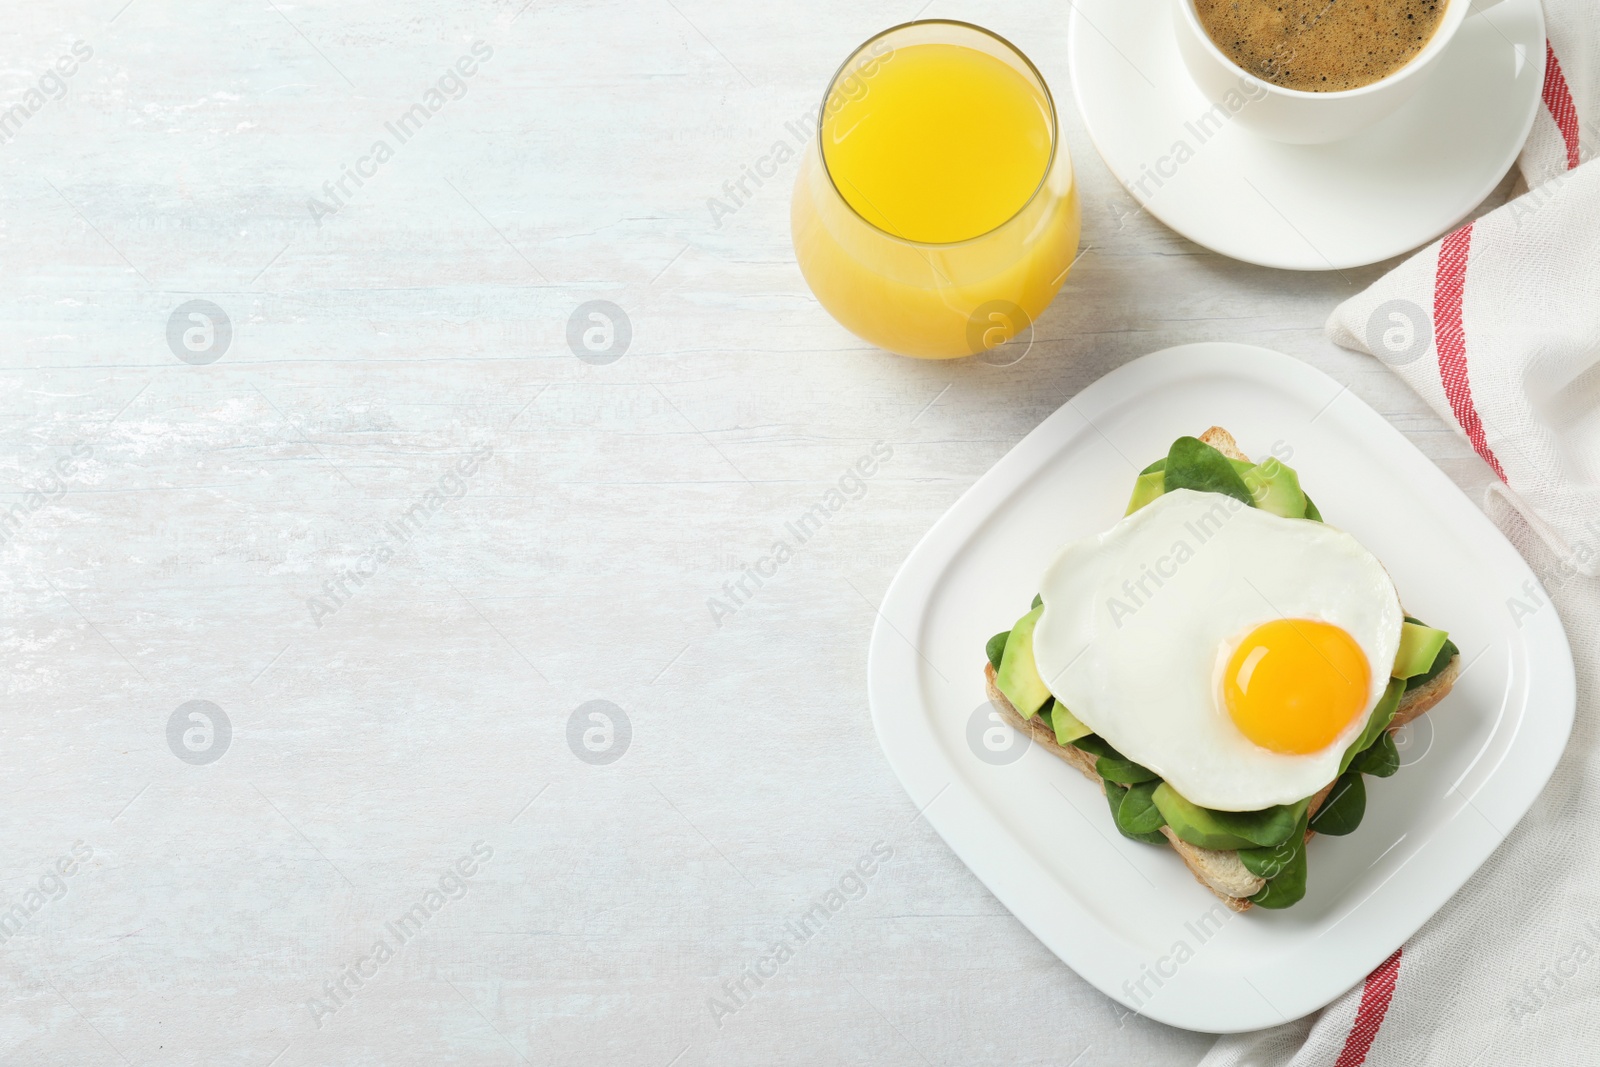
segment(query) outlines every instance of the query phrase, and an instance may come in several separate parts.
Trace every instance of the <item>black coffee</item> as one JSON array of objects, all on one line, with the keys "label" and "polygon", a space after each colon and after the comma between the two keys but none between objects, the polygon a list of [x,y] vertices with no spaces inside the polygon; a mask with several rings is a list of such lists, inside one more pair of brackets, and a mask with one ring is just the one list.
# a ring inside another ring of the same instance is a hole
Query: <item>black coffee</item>
[{"label": "black coffee", "polygon": [[1352,89],[1376,82],[1404,66],[1422,50],[1439,26],[1447,0],[1195,0],[1197,15],[1213,41],[1235,64],[1264,81],[1295,90],[1330,92]]}]

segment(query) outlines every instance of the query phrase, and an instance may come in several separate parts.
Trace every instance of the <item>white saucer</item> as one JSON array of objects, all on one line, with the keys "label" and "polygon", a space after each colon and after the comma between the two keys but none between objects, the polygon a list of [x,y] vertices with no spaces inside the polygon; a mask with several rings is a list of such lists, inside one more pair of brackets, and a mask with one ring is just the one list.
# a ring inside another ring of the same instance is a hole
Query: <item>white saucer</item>
[{"label": "white saucer", "polygon": [[1394,115],[1353,138],[1329,145],[1287,145],[1261,138],[1230,122],[1200,131],[1199,120],[1214,108],[1194,84],[1179,54],[1172,22],[1174,0],[1075,0],[1070,18],[1069,48],[1074,92],[1091,138],[1112,172],[1147,211],[1185,237],[1233,259],[1284,269],[1331,270],[1374,263],[1426,244],[1465,218],[1501,181],[1525,142],[1540,103],[1545,61],[1545,29],[1539,0],[1508,0],[1486,13],[1469,16],[1425,86]]}]

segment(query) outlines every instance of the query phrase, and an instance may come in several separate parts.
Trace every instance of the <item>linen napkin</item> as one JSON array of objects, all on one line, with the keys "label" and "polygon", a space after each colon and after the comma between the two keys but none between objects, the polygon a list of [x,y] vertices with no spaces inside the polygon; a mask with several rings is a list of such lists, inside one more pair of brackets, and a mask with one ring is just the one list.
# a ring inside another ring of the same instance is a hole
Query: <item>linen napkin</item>
[{"label": "linen napkin", "polygon": [[1467,440],[1497,477],[1485,507],[1531,564],[1567,629],[1578,673],[1578,715],[1566,754],[1540,799],[1489,861],[1428,924],[1354,989],[1315,1016],[1275,1029],[1219,1038],[1202,1067],[1348,1067],[1431,1063],[1455,1067],[1600,1062],[1600,855],[1593,838],[1600,821],[1600,780],[1594,768],[1600,746],[1600,511],[1600,163],[1586,163],[1600,147],[1600,5],[1593,0],[1546,0],[1548,51],[1541,112],[1518,163],[1530,191],[1437,242],[1334,311],[1326,328],[1334,342],[1381,358]]},{"label": "linen napkin", "polygon": [[[1446,236],[1334,311],[1326,327],[1334,342],[1381,358],[1448,422],[1462,433],[1497,477],[1492,490],[1518,511],[1558,557],[1554,571],[1540,575],[1549,584],[1560,584],[1575,575],[1600,576],[1600,163],[1587,163],[1557,174],[1504,206]],[[1547,157],[1529,147],[1522,159],[1530,184]]]}]

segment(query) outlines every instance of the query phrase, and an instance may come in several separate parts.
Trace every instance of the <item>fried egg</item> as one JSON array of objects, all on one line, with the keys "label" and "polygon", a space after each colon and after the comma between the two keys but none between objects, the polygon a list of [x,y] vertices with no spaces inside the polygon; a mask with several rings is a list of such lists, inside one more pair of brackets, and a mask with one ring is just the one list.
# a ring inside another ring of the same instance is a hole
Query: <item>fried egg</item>
[{"label": "fried egg", "polygon": [[1164,494],[1103,534],[1067,544],[1046,571],[1040,590],[1044,609],[1034,632],[1034,653],[1040,675],[1059,703],[1126,757],[1156,772],[1190,802],[1216,810],[1245,811],[1300,801],[1337,778],[1342,754],[1361,732],[1389,681],[1404,619],[1393,583],[1379,561],[1350,534],[1318,522],[1280,517],[1219,494],[1180,489]]}]

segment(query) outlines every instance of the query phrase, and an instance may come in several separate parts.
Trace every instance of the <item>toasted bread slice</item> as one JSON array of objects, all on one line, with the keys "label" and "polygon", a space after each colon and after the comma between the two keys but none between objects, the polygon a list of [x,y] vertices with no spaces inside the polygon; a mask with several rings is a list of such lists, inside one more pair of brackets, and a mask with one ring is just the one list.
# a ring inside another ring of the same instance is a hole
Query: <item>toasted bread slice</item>
[{"label": "toasted bread slice", "polygon": [[1246,462],[1251,462],[1250,458],[1239,448],[1235,440],[1229,432],[1221,427],[1213,426],[1199,436],[1199,440],[1211,446],[1228,458]]},{"label": "toasted bread slice", "polygon": [[[1232,910],[1243,913],[1254,905],[1249,898],[1264,888],[1265,880],[1249,872],[1236,852],[1203,849],[1180,839],[1165,825],[1160,830],[1197,880]],[[996,685],[993,665],[985,664],[987,698],[1012,727],[1028,735],[1031,740],[1077,769],[1106,792],[1106,785],[1096,770],[1096,756],[1075,747],[1058,745],[1053,729],[1036,717],[1025,720]],[[1461,670],[1461,659],[1457,654],[1440,674],[1423,686],[1405,693],[1388,728],[1391,734],[1437,705],[1451,690]],[[1230,433],[1221,427],[1211,427],[1198,438],[1231,459],[1250,462]],[[1309,813],[1315,815],[1335,784],[1330,782],[1310,800]],[[1307,830],[1307,841],[1315,832]]]}]

